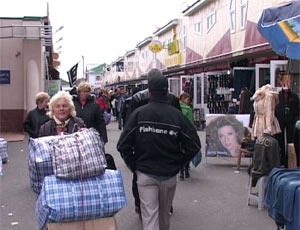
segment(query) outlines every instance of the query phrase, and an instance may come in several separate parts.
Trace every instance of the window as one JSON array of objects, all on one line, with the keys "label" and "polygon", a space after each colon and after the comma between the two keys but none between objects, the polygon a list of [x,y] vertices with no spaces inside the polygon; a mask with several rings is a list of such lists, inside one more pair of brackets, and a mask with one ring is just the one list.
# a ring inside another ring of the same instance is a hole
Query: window
[{"label": "window", "polygon": [[213,27],[216,22],[216,13],[215,12],[211,13],[209,16],[208,14],[207,21],[207,33],[209,32],[212,27]]},{"label": "window", "polygon": [[237,32],[236,31],[236,10],[235,6],[236,4],[236,0],[231,0],[230,3],[230,7],[229,11],[230,17],[230,29],[231,33]]},{"label": "window", "polygon": [[186,26],[182,26],[181,30],[180,31],[180,46],[182,50],[185,50],[187,45],[187,28]]},{"label": "window", "polygon": [[200,20],[194,24],[194,29],[197,34],[202,35],[202,20]]},{"label": "window", "polygon": [[241,29],[245,29],[246,25],[247,13],[247,0],[241,0]]}]

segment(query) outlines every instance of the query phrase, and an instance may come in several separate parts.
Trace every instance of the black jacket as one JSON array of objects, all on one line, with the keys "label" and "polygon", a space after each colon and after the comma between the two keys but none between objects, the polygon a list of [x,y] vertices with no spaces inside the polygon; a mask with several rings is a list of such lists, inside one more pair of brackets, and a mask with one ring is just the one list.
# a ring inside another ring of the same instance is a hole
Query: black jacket
[{"label": "black jacket", "polygon": [[192,159],[195,154],[200,150],[201,146],[199,138],[196,130],[187,118],[179,110],[168,104],[167,98],[156,98],[152,96],[149,103],[135,110],[131,115],[121,135],[117,145],[117,148],[129,168],[133,171],[136,169],[144,173],[159,176],[164,176],[168,177],[175,176],[179,171],[185,162]]},{"label": "black jacket", "polygon": [[[135,110],[137,108],[148,103],[149,101],[149,93],[148,89],[147,89],[138,92],[132,96],[131,104],[130,108],[131,112]],[[181,109],[178,98],[173,94],[169,93],[167,96],[168,103],[176,108],[181,111]]]},{"label": "black jacket", "polygon": [[263,136],[257,138],[255,144],[254,148],[253,163],[253,167],[251,172],[252,174],[252,186],[254,187],[256,184],[259,178],[265,175],[268,175],[271,170],[276,167],[280,167],[280,148],[277,140],[270,135],[268,134],[263,134]]},{"label": "black jacket", "polygon": [[[299,99],[297,95],[289,90],[290,91],[286,92],[283,90],[279,92],[279,104],[276,106],[275,111],[275,115],[277,118],[279,122],[279,123],[284,122],[292,123],[294,126],[295,122],[299,119]],[[287,93],[287,101],[285,101],[284,94]]]},{"label": "black jacket", "polygon": [[94,98],[90,96],[87,100],[85,105],[83,106],[82,106],[78,97],[77,96],[73,96],[73,101],[75,106],[76,112],[76,116],[82,118],[87,128],[91,128],[92,127],[96,129],[99,133],[101,137],[105,144],[108,141],[107,137],[107,133],[106,126],[103,115],[103,111],[99,108],[99,106],[94,100]]},{"label": "black jacket", "polygon": [[25,132],[27,132],[31,138],[37,138],[39,135],[39,131],[41,126],[50,119],[46,114],[46,110],[44,109],[41,110],[36,107],[35,109],[29,112],[23,123],[23,127]]},{"label": "black jacket", "polygon": [[[51,119],[41,126],[39,133],[39,137],[48,136],[57,135],[56,125],[54,120],[52,119]],[[67,131],[65,131],[69,134],[76,132],[81,128],[84,128],[85,126],[85,125],[82,119],[77,117],[72,117],[69,122],[67,126]]]}]

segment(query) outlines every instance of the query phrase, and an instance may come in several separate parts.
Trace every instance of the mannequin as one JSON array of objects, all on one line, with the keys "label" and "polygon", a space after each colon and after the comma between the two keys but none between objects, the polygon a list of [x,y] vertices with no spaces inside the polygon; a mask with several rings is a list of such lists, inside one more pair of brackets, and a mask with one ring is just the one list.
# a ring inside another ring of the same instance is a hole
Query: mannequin
[{"label": "mannequin", "polygon": [[293,133],[296,122],[299,117],[299,99],[297,95],[291,91],[291,85],[292,79],[290,75],[282,75],[279,81],[279,85],[283,88],[279,93],[279,103],[276,107],[275,111],[275,115],[279,121],[280,127],[282,131],[280,134],[276,135],[276,139],[278,140],[281,151],[281,165],[288,167],[287,143],[293,143]]},{"label": "mannequin", "polygon": [[271,130],[267,129],[265,129],[262,136],[259,136],[256,140],[254,148],[253,163],[251,172],[252,176],[252,186],[253,188],[256,184],[259,178],[265,175],[268,175],[271,170],[275,167],[279,167],[280,163],[280,150],[278,142],[271,134]]},{"label": "mannequin", "polygon": [[275,107],[278,103],[278,93],[274,91],[271,85],[267,84],[258,89],[255,93],[253,97],[254,101],[254,111],[255,113],[252,128],[252,133],[253,137],[259,137],[263,135],[264,130],[269,130],[272,136],[281,132],[280,126],[278,121],[274,114],[275,112]]}]

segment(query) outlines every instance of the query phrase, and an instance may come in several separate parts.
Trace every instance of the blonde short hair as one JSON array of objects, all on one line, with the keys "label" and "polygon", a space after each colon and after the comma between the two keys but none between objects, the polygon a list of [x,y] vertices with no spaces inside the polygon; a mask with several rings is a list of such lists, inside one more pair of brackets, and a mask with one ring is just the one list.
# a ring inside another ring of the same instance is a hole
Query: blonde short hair
[{"label": "blonde short hair", "polygon": [[48,100],[50,99],[50,95],[49,97],[48,93],[44,92],[40,92],[36,94],[35,99],[36,104],[37,106],[39,102],[44,102],[42,101]]},{"label": "blonde short hair", "polygon": [[84,81],[80,83],[77,88],[77,93],[79,93],[83,91],[87,91],[91,92],[92,89],[90,84],[87,82]]},{"label": "blonde short hair", "polygon": [[51,99],[49,105],[49,109],[48,116],[51,118],[53,118],[54,114],[53,115],[53,110],[58,100],[62,99],[66,99],[65,100],[69,106],[70,110],[70,115],[71,117],[75,117],[76,115],[75,107],[73,102],[72,97],[68,92],[62,91],[58,91]]}]

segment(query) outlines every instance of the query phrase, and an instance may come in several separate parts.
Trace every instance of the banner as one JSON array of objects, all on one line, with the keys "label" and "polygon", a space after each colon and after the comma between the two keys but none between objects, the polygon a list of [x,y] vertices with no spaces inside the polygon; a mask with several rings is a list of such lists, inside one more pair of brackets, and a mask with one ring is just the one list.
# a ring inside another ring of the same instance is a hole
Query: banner
[{"label": "banner", "polygon": [[214,116],[207,115],[206,140],[206,157],[238,157],[239,155],[243,137],[244,137],[245,128],[243,124],[244,122],[237,117],[239,115],[212,115]]},{"label": "banner", "polygon": [[69,81],[70,87],[74,87],[73,86],[77,79],[77,73],[78,63],[75,65],[67,72]]}]

